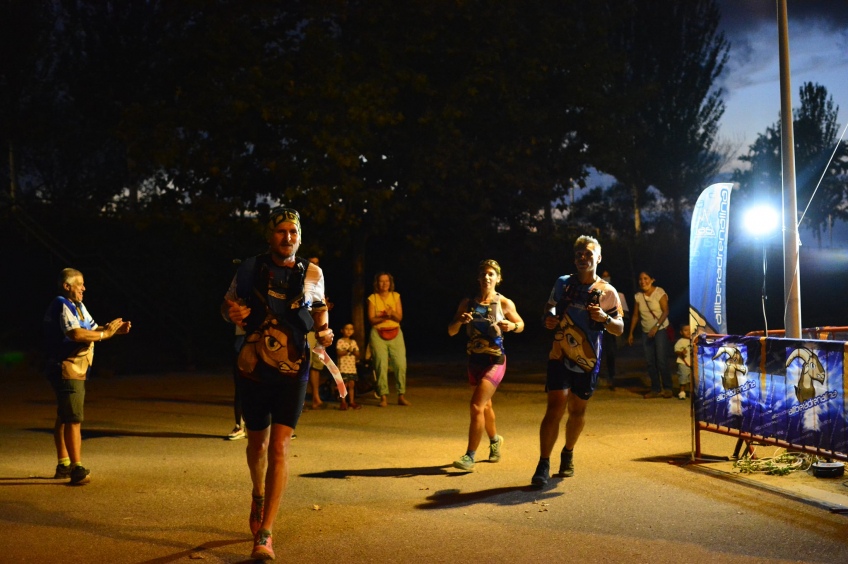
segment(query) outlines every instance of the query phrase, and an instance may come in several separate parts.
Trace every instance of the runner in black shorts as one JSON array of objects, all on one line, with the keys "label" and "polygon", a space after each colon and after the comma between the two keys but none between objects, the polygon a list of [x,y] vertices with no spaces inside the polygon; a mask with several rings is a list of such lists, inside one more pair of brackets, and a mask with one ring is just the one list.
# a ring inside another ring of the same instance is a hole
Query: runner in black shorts
[{"label": "runner in black shorts", "polygon": [[540,487],[547,485],[550,475],[550,456],[558,437],[560,423],[567,410],[568,416],[565,428],[566,441],[561,453],[560,476],[569,477],[574,474],[573,449],[584,427],[586,408],[597,384],[604,330],[618,337],[624,330],[618,293],[610,284],[597,276],[596,269],[601,260],[601,247],[597,240],[588,236],[580,236],[574,244],[574,262],[578,273],[558,278],[546,304],[544,322],[546,328],[554,331],[553,345],[549,354],[548,372],[546,384],[547,400],[546,412],[540,427],[540,459],[531,481],[533,485]]},{"label": "runner in black shorts", "polygon": [[583,400],[589,400],[594,393],[598,379],[598,373],[596,372],[587,378],[585,374],[580,374],[567,370],[562,362],[555,360],[549,360],[547,368],[546,388],[545,392],[568,390],[573,394]]},{"label": "runner in black shorts", "polygon": [[245,328],[245,341],[238,354],[236,369],[241,379],[242,404],[248,441],[247,458],[253,487],[249,523],[254,539],[252,559],[274,559],[271,537],[274,523],[288,479],[287,461],[290,443],[303,407],[310,367],[310,349],[306,335],[314,330],[317,344],[326,347],[333,343],[333,334],[329,328],[323,274],[320,267],[296,256],[301,240],[301,224],[298,212],[288,208],[276,208],[270,212],[266,232],[269,248],[267,253],[242,261],[221,306],[221,313],[226,320]]},{"label": "runner in black shorts", "polygon": [[306,391],[307,383],[295,378],[287,378],[271,383],[264,383],[246,379],[242,379],[241,388],[243,406],[243,415],[247,429],[253,431],[261,431],[268,428],[272,423],[283,425],[295,429],[303,408]]}]

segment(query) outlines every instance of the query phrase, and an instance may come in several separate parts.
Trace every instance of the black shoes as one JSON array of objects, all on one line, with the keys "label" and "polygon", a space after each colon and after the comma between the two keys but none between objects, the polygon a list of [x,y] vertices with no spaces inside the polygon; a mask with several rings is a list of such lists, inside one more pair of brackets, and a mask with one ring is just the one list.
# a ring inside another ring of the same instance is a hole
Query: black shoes
[{"label": "black shoes", "polygon": [[65,479],[70,477],[72,469],[70,465],[57,464],[56,470],[53,479]]},{"label": "black shoes", "polygon": [[550,459],[540,459],[533,476],[531,480],[531,485],[538,487],[544,487],[548,483],[550,475]]},{"label": "black shoes", "polygon": [[574,474],[573,451],[569,451],[564,447],[561,452],[561,463],[560,470],[558,476],[565,477],[572,477]]},{"label": "black shoes", "polygon": [[71,469],[70,474],[70,485],[82,485],[86,484],[90,482],[90,471],[79,464]]}]

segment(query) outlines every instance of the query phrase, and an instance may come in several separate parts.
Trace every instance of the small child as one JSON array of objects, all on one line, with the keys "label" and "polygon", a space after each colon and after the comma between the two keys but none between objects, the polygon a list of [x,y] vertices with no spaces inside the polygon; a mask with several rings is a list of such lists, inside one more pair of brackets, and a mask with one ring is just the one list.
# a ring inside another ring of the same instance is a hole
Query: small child
[{"label": "small child", "polygon": [[681,337],[675,342],[674,349],[676,357],[678,380],[680,387],[678,398],[684,400],[687,396],[686,391],[690,383],[692,347],[691,338],[691,330],[689,324],[683,324],[680,329],[680,333]]},{"label": "small child", "polygon": [[354,410],[361,409],[361,405],[356,403],[354,397],[356,380],[358,380],[356,363],[360,353],[357,343],[352,337],[354,333],[354,326],[348,322],[342,329],[342,337],[337,340],[336,345],[336,351],[339,363],[339,369],[346,386],[348,394],[347,398],[340,398],[340,403],[339,410],[347,410],[348,406]]}]

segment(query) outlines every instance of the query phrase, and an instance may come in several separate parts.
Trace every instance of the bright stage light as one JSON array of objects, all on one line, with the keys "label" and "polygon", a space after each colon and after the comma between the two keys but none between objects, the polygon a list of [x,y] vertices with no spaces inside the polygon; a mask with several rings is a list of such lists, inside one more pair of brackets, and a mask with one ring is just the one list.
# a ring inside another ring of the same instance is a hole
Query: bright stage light
[{"label": "bright stage light", "polygon": [[769,205],[758,205],[748,210],[744,217],[744,224],[747,231],[751,234],[757,237],[762,237],[770,235],[776,230],[780,223],[780,217],[777,211]]}]

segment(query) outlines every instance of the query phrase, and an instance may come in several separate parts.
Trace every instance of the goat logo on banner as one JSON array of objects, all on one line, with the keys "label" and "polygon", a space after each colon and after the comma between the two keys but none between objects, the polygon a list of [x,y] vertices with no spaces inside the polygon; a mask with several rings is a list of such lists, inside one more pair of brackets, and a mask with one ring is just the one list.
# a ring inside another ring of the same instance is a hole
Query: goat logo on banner
[{"label": "goat logo on banner", "polygon": [[755,435],[838,452],[848,452],[848,418],[845,407],[845,369],[848,347],[841,341],[768,338],[749,336],[726,336],[712,340],[701,338],[698,343],[698,386],[695,399],[695,416],[697,420],[738,430]]}]

